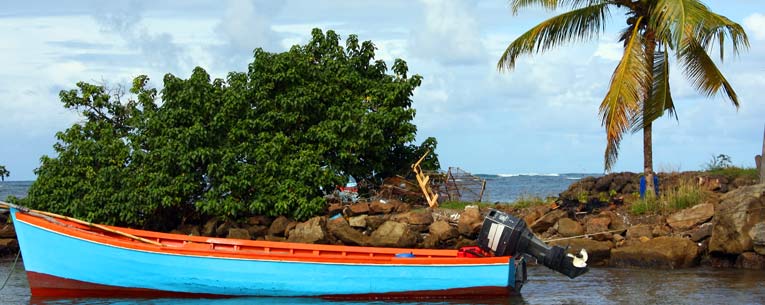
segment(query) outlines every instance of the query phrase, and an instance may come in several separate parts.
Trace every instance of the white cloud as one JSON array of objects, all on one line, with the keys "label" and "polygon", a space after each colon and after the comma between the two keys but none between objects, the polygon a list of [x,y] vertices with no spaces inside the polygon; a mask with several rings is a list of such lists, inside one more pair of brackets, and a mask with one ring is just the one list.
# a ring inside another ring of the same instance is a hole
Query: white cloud
[{"label": "white cloud", "polygon": [[454,0],[450,1],[423,0],[425,17],[424,24],[414,27],[411,38],[410,49],[411,54],[423,58],[434,59],[444,64],[467,64],[484,61],[485,49],[481,40],[481,35],[479,25],[473,12],[474,8],[465,1]]},{"label": "white cloud", "polygon": [[269,51],[274,51],[280,47],[280,40],[277,36],[276,32],[272,29],[273,18],[281,9],[283,3],[279,1],[263,1],[229,0],[224,15],[217,27],[217,31],[237,50],[249,52],[258,47],[261,47]]},{"label": "white cloud", "polygon": [[600,42],[598,45],[597,49],[594,54],[594,56],[602,58],[611,61],[617,61],[621,60],[622,56],[624,53],[624,48],[622,43],[618,43]]},{"label": "white cloud", "polygon": [[745,30],[753,34],[754,38],[761,40],[765,40],[765,14],[755,13],[744,19],[744,25],[747,29]]}]

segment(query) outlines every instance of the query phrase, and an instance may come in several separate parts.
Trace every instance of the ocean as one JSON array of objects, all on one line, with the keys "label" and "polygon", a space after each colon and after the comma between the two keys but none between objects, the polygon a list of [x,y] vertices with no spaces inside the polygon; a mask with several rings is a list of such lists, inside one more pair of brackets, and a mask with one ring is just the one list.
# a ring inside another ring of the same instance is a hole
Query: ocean
[{"label": "ocean", "polygon": [[[523,173],[521,174],[477,174],[476,176],[486,180],[486,191],[482,201],[487,202],[512,202],[521,197],[527,196],[540,197],[556,196],[561,192],[565,190],[574,182],[584,177],[591,176],[600,176],[600,174],[574,173],[548,174]],[[33,181],[6,181],[0,183],[0,200],[4,200],[10,195],[21,198],[26,196],[29,187]]]}]

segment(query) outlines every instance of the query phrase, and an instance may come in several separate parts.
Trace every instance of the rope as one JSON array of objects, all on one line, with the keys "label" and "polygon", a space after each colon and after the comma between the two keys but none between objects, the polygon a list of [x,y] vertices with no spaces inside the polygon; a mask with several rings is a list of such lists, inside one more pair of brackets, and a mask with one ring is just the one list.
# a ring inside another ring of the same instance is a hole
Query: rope
[{"label": "rope", "polygon": [[542,241],[547,242],[549,242],[563,240],[573,239],[585,237],[584,238],[591,236],[600,234],[605,233],[610,233],[626,231],[628,229],[614,229],[616,230],[611,230],[593,233],[586,234],[568,237],[551,239],[546,239]]},{"label": "rope", "polygon": [[4,289],[14,271],[15,271],[16,265],[18,261],[19,256],[20,258],[21,251],[19,251],[16,256],[12,265],[8,273],[8,275],[0,288],[0,291]]}]

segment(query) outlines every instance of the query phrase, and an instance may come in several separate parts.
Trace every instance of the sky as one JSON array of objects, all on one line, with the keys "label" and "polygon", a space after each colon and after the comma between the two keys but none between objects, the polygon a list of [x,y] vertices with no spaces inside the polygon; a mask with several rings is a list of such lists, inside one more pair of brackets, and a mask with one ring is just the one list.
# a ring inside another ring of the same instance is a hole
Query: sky
[{"label": "sky", "polygon": [[[555,14],[534,7],[513,15],[506,0],[460,1],[150,1],[6,1],[0,11],[0,161],[11,173],[9,180],[33,180],[42,155],[54,156],[55,134],[84,119],[75,112],[65,109],[57,96],[60,91],[74,88],[78,81],[128,87],[133,77],[144,74],[151,78],[150,86],[161,88],[163,75],[169,73],[186,79],[197,65],[221,79],[230,71],[245,71],[257,46],[271,52],[285,52],[291,45],[307,43],[312,29],[334,30],[343,38],[356,33],[360,40],[371,40],[377,48],[376,58],[387,61],[389,68],[397,57],[407,61],[410,73],[422,75],[423,82],[413,95],[418,142],[430,136],[438,138],[438,154],[443,167],[456,166],[473,173],[494,174],[527,173],[602,173],[606,137],[597,112],[622,51],[616,32],[624,27],[624,11],[613,10],[603,35],[591,41],[575,43],[540,54],[520,57],[514,71],[498,72],[495,65],[508,44],[531,27]],[[698,94],[683,78],[682,70],[673,65],[671,84],[679,120],[665,116],[654,123],[654,167],[656,171],[700,170],[714,155],[728,154],[735,165],[754,167],[754,156],[762,151],[765,105],[761,92],[765,86],[765,0],[706,1],[711,9],[742,25],[749,36],[750,48],[734,57],[729,46],[725,61],[717,64],[737,91],[741,105],[738,110],[720,95],[710,98]],[[614,171],[642,172],[642,133],[625,135]]]}]

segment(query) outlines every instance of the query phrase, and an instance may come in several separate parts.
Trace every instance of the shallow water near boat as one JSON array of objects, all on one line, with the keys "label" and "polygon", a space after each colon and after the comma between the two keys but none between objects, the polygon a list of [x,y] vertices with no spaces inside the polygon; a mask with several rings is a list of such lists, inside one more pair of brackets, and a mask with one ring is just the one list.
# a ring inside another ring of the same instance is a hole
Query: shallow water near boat
[{"label": "shallow water near boat", "polygon": [[[419,300],[405,301],[331,301],[307,298],[241,298],[219,299],[48,299],[31,298],[22,261],[18,262],[6,286],[0,293],[0,304],[187,304],[208,304],[231,305],[256,304],[761,304],[765,303],[765,271],[725,269],[716,269],[704,267],[678,270],[658,270],[611,268],[593,268],[589,273],[572,280],[558,274],[542,266],[529,266],[529,282],[523,287],[522,296],[502,299]],[[13,257],[0,260],[0,281],[4,281],[13,264]],[[464,276],[481,276],[479,275],[460,275]]]}]

